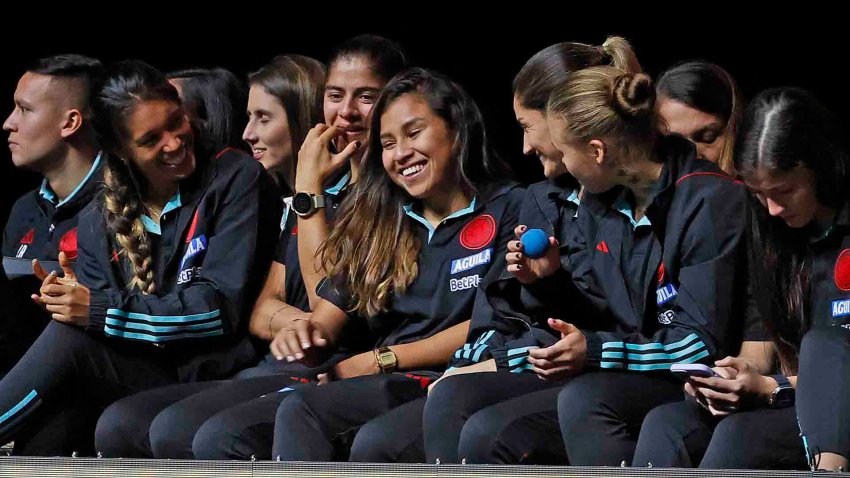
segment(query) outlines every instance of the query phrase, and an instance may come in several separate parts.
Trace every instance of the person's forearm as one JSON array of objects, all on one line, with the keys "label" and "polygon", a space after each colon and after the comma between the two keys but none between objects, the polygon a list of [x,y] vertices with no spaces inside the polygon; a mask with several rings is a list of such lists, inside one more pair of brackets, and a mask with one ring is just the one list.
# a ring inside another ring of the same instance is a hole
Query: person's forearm
[{"label": "person's forearm", "polygon": [[273,339],[276,333],[293,319],[298,318],[309,319],[310,314],[282,301],[274,297],[268,297],[263,300],[259,301],[253,311],[250,323],[250,333],[260,339],[269,341]]},{"label": "person's forearm", "polygon": [[772,342],[766,341],[743,341],[738,357],[744,359],[757,369],[761,375],[768,375],[774,370],[775,350]]},{"label": "person's forearm", "polygon": [[323,242],[327,240],[330,230],[325,214],[321,210],[306,218],[298,217],[298,254],[301,272],[311,309],[315,309],[320,299],[316,292],[317,285],[324,276],[321,265],[321,261],[316,253]]},{"label": "person's forearm", "polygon": [[439,367],[445,367],[454,352],[464,343],[469,327],[469,320],[425,339],[414,342],[391,346],[389,347],[397,356],[399,370],[429,369]]}]

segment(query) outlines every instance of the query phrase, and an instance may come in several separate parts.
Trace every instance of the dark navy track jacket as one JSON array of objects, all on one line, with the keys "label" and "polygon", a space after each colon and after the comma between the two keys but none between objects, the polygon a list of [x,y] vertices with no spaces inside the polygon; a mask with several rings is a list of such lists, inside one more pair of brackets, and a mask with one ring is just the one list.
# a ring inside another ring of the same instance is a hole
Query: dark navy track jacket
[{"label": "dark navy track jacket", "polygon": [[256,360],[255,352],[247,337],[247,321],[272,259],[280,230],[281,204],[274,183],[259,163],[241,152],[228,148],[206,162],[199,162],[196,173],[180,183],[180,192],[164,210],[160,222],[160,235],[151,239],[158,244],[154,260],[157,290],[148,296],[126,286],[132,276],[130,264],[106,226],[102,200],[94,200],[80,216],[78,278],[92,290],[88,330],[116,340],[127,340],[152,344],[163,350],[176,366],[181,381],[226,376]]}]

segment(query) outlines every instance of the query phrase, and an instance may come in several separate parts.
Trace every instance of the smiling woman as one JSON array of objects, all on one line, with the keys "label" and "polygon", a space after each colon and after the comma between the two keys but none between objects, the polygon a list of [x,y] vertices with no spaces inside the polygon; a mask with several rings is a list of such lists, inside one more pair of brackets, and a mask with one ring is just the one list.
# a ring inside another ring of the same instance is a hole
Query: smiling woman
[{"label": "smiling woman", "polygon": [[435,227],[448,212],[460,209],[471,200],[471,189],[460,180],[460,170],[454,162],[452,141],[445,141],[451,134],[446,123],[433,112],[424,97],[415,93],[402,96],[386,109],[381,120],[383,125],[380,135],[383,165],[392,181],[403,189],[411,197],[422,201],[424,215]]},{"label": "smiling woman", "polygon": [[[125,394],[159,385],[223,377],[254,361],[254,350],[246,336],[243,321],[248,316],[269,263],[277,237],[280,205],[270,178],[254,160],[230,149],[212,155],[197,146],[195,136],[175,90],[157,70],[139,61],[114,64],[94,100],[96,126],[106,157],[103,192],[82,212],[78,228],[78,263],[73,271],[65,254],[59,255],[65,277],[47,276],[34,300],[51,312],[53,320],[16,366],[0,382],[0,439],[7,441],[52,407],[61,406],[69,393],[82,393],[81,400],[96,412]],[[94,379],[95,386],[79,387],[83,379]]]},{"label": "smiling woman", "polygon": [[[350,458],[357,461],[409,460],[417,448],[409,445],[419,437],[421,413],[407,414],[424,403],[428,383],[445,369],[448,359],[463,341],[474,309],[487,313],[487,304],[476,300],[478,286],[492,280],[504,267],[503,249],[515,225],[521,190],[506,179],[505,167],[489,152],[481,114],[470,96],[457,84],[440,75],[414,67],[395,76],[385,88],[371,113],[369,144],[360,167],[360,175],[338,213],[336,224],[320,253],[328,277],[316,290],[321,298],[310,320],[294,322],[288,333],[279,335],[272,344],[283,354],[311,364],[321,360],[344,339],[343,326],[361,324],[368,328],[369,342],[378,348],[339,362],[325,380],[334,383],[295,390],[277,409],[273,455],[283,460],[331,460],[337,436],[365,424],[353,442]],[[409,402],[413,409],[400,407]]]},{"label": "smiling woman", "polygon": [[325,67],[318,60],[298,55],[286,55],[276,57],[266,65],[248,76],[250,86],[247,108],[249,120],[241,137],[251,148],[254,158],[260,162],[272,176],[285,196],[294,189],[296,162],[295,154],[302,144],[310,128],[321,121],[322,87],[325,80]]}]

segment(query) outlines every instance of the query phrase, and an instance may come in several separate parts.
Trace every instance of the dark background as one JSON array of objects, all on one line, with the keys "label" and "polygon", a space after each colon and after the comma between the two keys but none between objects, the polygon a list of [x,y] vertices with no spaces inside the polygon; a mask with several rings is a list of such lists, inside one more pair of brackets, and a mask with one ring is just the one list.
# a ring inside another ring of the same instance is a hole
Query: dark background
[{"label": "dark background", "polygon": [[[582,12],[564,7],[553,10],[530,4],[517,4],[503,12],[468,10],[448,14],[448,7],[429,6],[429,16],[398,11],[412,5],[369,6],[370,11],[355,11],[367,7],[350,3],[344,16],[336,5],[323,12],[286,15],[269,8],[238,18],[216,10],[219,20],[212,22],[162,6],[128,4],[122,8],[138,8],[114,22],[86,20],[70,28],[71,21],[58,14],[52,22],[7,12],[10,25],[0,81],[0,115],[4,119],[11,112],[15,84],[29,62],[46,55],[73,52],[95,56],[106,62],[129,58],[140,58],[166,71],[189,67],[225,66],[242,78],[277,54],[302,53],[324,61],[333,45],[358,33],[375,33],[400,42],[415,65],[437,69],[464,85],[476,99],[484,115],[493,147],[513,165],[517,179],[527,182],[542,178],[538,159],[521,157],[521,132],[514,119],[512,109],[511,80],[530,55],[551,44],[569,40],[601,45],[607,35],[616,34],[630,39],[645,70],[654,76],[682,60],[705,59],[722,65],[736,78],[746,98],[767,87],[793,85],[813,90],[840,118],[850,104],[848,91],[846,26],[837,23],[842,14],[813,5],[796,5],[794,11],[781,11],[783,19],[760,12],[749,18],[729,14],[729,5],[681,3],[678,11],[662,5],[652,7],[659,12],[623,12],[615,2],[597,2],[596,12]],[[13,169],[7,147],[0,147],[0,224],[4,224],[15,198],[38,185],[40,179],[33,174]],[[366,23],[362,19],[372,16],[388,19]]]}]

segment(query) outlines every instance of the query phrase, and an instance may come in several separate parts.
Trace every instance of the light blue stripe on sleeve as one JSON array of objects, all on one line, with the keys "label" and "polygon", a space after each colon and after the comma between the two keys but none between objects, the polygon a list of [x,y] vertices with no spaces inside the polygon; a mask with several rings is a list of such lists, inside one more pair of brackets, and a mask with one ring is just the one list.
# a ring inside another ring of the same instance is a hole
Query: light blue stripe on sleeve
[{"label": "light blue stripe on sleeve", "polygon": [[475,352],[472,359],[474,362],[478,362],[484,350],[488,348],[488,345],[485,344],[478,347]]},{"label": "light blue stripe on sleeve", "polygon": [[198,324],[174,326],[153,326],[132,322],[125,322],[115,319],[107,317],[106,322],[107,325],[151,332],[160,333],[174,332],[183,330],[187,331],[198,330],[208,330],[222,327],[221,319],[210,322]]},{"label": "light blue stripe on sleeve", "polygon": [[643,344],[627,344],[621,341],[615,342],[605,342],[602,346],[603,349],[610,348],[625,348],[629,350],[643,351],[648,350],[671,350],[688,344],[698,338],[697,334],[691,334],[681,341],[670,344],[653,343]]},{"label": "light blue stripe on sleeve", "polygon": [[630,360],[646,361],[655,360],[664,360],[673,361],[678,358],[685,356],[701,349],[705,349],[705,344],[700,341],[687,348],[675,353],[661,353],[639,354],[633,354],[631,353],[627,354],[627,359]]},{"label": "light blue stripe on sleeve", "polygon": [[489,340],[493,335],[495,333],[494,329],[484,333],[476,340],[474,345],[477,346],[482,344]]},{"label": "light blue stripe on sleeve", "polygon": [[[650,364],[646,365],[640,364],[629,364],[628,368],[629,370],[640,371],[665,370],[669,370],[671,365],[670,363],[661,363],[657,364]],[[700,353],[679,363],[693,363],[709,355],[708,351],[704,351]]]},{"label": "light blue stripe on sleeve", "polygon": [[193,314],[181,316],[164,316],[143,314],[143,313],[128,312],[118,309],[107,309],[107,315],[125,318],[133,320],[142,320],[152,322],[187,322],[203,320],[218,317],[221,313],[219,308],[210,312],[198,314]]},{"label": "light blue stripe on sleeve", "polygon": [[523,356],[521,357],[515,358],[508,361],[508,366],[511,367],[516,366],[525,362],[527,362],[527,356]]}]

